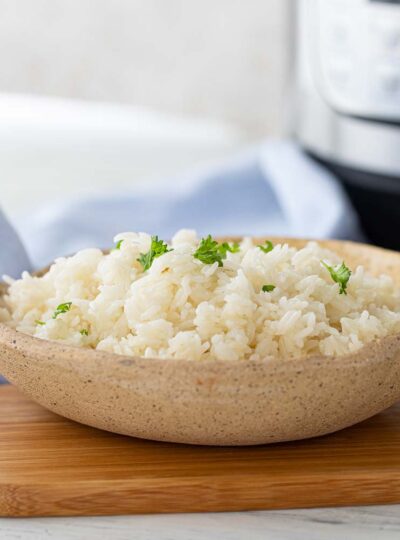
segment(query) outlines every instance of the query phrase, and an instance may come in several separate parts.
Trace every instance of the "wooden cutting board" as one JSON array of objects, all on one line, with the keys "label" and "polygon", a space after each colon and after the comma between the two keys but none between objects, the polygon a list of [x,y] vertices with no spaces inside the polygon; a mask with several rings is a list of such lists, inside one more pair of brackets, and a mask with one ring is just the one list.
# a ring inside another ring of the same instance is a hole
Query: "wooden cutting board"
[{"label": "wooden cutting board", "polygon": [[201,447],[145,441],[107,433],[66,420],[36,405],[12,386],[0,386],[0,516],[53,516],[236,510],[289,508],[400,502],[400,405],[356,426],[332,435],[300,442],[253,447]]}]

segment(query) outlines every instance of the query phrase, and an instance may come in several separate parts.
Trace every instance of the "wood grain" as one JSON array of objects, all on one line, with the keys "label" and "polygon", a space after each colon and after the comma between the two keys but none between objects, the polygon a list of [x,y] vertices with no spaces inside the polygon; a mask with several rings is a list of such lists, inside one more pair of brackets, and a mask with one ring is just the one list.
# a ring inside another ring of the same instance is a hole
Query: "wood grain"
[{"label": "wood grain", "polygon": [[138,440],[93,429],[61,418],[29,400],[13,387],[4,385],[0,390],[0,516],[34,516],[103,515],[118,514],[291,508],[400,502],[400,405],[354,427],[325,437],[292,443],[240,448],[224,447],[198,447]]}]

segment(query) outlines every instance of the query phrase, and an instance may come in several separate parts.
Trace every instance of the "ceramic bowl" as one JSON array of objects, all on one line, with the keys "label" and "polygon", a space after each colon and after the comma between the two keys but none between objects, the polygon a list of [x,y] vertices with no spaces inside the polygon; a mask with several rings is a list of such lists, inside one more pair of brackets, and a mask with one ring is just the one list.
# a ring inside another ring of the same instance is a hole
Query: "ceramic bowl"
[{"label": "ceramic bowl", "polygon": [[[400,398],[400,334],[370,343],[356,353],[337,357],[314,356],[297,359],[254,361],[204,361],[153,359],[123,356],[41,340],[0,325],[0,372],[35,401],[58,414],[84,424],[126,435],[156,440],[209,445],[250,445],[302,439],[330,433],[361,421],[387,408]],[[400,254],[374,247],[349,242],[323,241],[321,244],[337,252],[351,268],[363,263],[371,274],[378,275],[383,272],[391,275],[400,287]],[[272,239],[275,243],[283,240],[300,248],[306,240]]]}]

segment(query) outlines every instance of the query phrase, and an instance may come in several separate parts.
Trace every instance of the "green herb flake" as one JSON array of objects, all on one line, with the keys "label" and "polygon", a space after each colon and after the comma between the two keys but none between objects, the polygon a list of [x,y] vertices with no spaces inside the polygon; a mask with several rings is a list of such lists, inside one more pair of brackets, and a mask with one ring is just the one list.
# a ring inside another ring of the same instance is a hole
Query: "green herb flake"
[{"label": "green herb flake", "polygon": [[120,250],[121,246],[124,241],[124,239],[120,239],[116,244],[114,248],[114,250]]},{"label": "green herb flake", "polygon": [[35,323],[38,325],[42,326],[46,324],[44,321],[39,320],[35,320]]},{"label": "green herb flake", "polygon": [[213,239],[211,235],[209,235],[205,238],[202,238],[198,247],[193,256],[205,264],[213,264],[217,262],[219,267],[224,266],[222,261],[226,256],[226,251],[220,249],[218,242]]},{"label": "green herb flake", "polygon": [[83,336],[87,336],[89,335],[89,331],[86,329],[82,329],[81,331],[80,329],[80,334]]},{"label": "green herb flake", "polygon": [[272,242],[268,240],[267,239],[264,243],[264,245],[258,245],[257,247],[263,251],[265,253],[267,253],[273,250],[274,247]]},{"label": "green herb flake", "polygon": [[343,262],[339,265],[333,267],[329,265],[322,260],[321,263],[329,272],[331,277],[334,282],[338,283],[339,287],[339,294],[347,294],[347,286],[352,272]]},{"label": "green herb flake", "polygon": [[218,246],[219,251],[223,260],[224,258],[225,260],[227,252],[236,253],[240,251],[240,245],[236,242],[230,244],[226,242],[224,242]]},{"label": "green herb flake", "polygon": [[276,286],[271,284],[267,284],[262,286],[262,291],[265,292],[272,292],[276,287]]},{"label": "green herb flake", "polygon": [[167,244],[163,240],[159,240],[157,236],[151,236],[151,244],[150,249],[147,253],[143,254],[141,253],[139,258],[137,260],[142,266],[144,271],[148,270],[152,265],[155,258],[157,258],[166,253],[173,250],[168,248]]},{"label": "green herb flake", "polygon": [[197,249],[192,256],[205,264],[212,264],[217,262],[219,267],[223,267],[223,260],[226,259],[227,252],[236,253],[240,251],[240,245],[236,242],[231,243],[225,242],[221,244],[214,240],[210,234],[206,238],[202,238]]},{"label": "green herb flake", "polygon": [[72,303],[73,302],[67,302],[58,305],[52,317],[54,319],[55,319],[59,316],[58,315],[68,312],[71,309]]}]

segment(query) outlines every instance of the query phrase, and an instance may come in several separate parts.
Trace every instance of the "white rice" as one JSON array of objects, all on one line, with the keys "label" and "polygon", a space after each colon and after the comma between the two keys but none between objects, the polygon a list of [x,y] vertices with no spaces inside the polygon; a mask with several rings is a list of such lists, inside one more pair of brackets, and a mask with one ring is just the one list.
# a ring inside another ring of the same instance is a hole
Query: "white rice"
[{"label": "white rice", "polygon": [[[25,272],[20,280],[7,279],[10,285],[6,303],[7,309],[0,310],[0,319],[18,330],[43,339],[62,341],[76,346],[89,347],[120,354],[149,357],[229,360],[297,357],[310,354],[340,355],[357,350],[369,341],[400,331],[400,296],[389,276],[371,277],[361,266],[353,268],[346,294],[339,294],[339,287],[321,264],[321,259],[332,265],[343,262],[336,255],[313,242],[298,250],[285,244],[275,246],[272,251],[265,253],[246,238],[241,243],[239,253],[228,253],[222,268],[216,263],[207,265],[192,256],[200,241],[193,230],[180,230],[171,243],[173,250],[155,259],[150,269],[144,273],[138,260],[140,253],[148,252],[151,240],[148,234],[125,233],[117,235],[115,241],[124,240],[119,248],[106,255],[97,249],[84,249],[72,257],[58,259],[43,277],[33,277]],[[53,318],[57,305],[71,301],[70,310]],[[264,284],[275,284],[273,292],[262,292]]]}]

